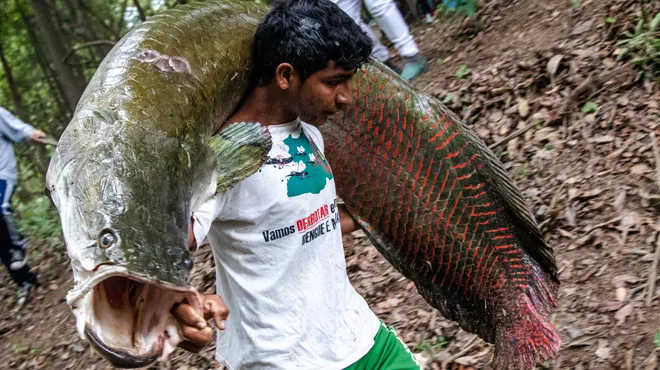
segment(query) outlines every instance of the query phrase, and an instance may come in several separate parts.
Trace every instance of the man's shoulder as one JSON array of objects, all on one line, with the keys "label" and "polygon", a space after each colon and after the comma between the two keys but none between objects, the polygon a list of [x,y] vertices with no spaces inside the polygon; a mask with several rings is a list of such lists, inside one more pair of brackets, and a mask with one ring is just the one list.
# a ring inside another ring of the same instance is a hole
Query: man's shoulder
[{"label": "man's shoulder", "polygon": [[323,145],[323,137],[318,127],[315,126],[307,123],[301,120],[301,124],[306,133],[310,135],[312,140],[319,144]]}]

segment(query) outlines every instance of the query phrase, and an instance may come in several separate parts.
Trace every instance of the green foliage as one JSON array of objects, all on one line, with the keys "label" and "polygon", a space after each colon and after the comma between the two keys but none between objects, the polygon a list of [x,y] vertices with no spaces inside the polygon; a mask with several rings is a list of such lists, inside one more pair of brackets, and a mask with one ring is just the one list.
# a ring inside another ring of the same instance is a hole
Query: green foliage
[{"label": "green foliage", "polygon": [[628,60],[632,65],[641,70],[640,74],[642,77],[649,74],[656,78],[660,76],[660,42],[658,26],[660,23],[660,13],[657,13],[651,20],[647,11],[643,11],[637,14],[637,23],[633,30],[625,32],[616,44],[619,48],[617,51],[617,60]]},{"label": "green foliage", "polygon": [[36,169],[34,164],[25,158],[18,158],[19,177],[19,181],[15,197],[12,198],[13,207],[16,215],[19,231],[27,237],[46,244],[50,247],[56,247],[61,245],[61,226],[59,216],[55,208],[51,205],[50,200],[44,195],[44,181],[40,171]]},{"label": "green foliage", "polygon": [[448,16],[463,16],[472,17],[475,15],[479,5],[479,0],[443,0],[437,7],[438,13],[444,14]]},{"label": "green foliage", "polygon": [[572,4],[574,7],[575,8],[579,8],[581,5],[582,1],[580,0],[571,0]]},{"label": "green foliage", "polygon": [[461,79],[466,77],[471,73],[471,69],[469,68],[464,64],[458,68],[458,69],[456,73],[456,78]]},{"label": "green foliage", "polygon": [[654,342],[655,346],[660,348],[660,331],[659,331],[655,334],[654,338]]},{"label": "green foliage", "polygon": [[516,177],[525,178],[529,176],[534,172],[532,168],[529,166],[525,164],[524,164],[522,165],[521,165],[517,168],[515,174],[518,176]]},{"label": "green foliage", "polygon": [[606,23],[609,24],[614,24],[616,22],[616,18],[612,17],[607,17],[605,20]]},{"label": "green foliage", "polygon": [[589,101],[584,104],[582,108],[582,113],[586,115],[587,114],[594,112],[598,109],[598,104],[594,102]]},{"label": "green foliage", "polygon": [[425,340],[414,348],[418,351],[424,351],[430,353],[434,353],[444,348],[446,348],[449,343],[444,337],[441,336],[436,338],[435,343],[431,342],[433,341]]}]

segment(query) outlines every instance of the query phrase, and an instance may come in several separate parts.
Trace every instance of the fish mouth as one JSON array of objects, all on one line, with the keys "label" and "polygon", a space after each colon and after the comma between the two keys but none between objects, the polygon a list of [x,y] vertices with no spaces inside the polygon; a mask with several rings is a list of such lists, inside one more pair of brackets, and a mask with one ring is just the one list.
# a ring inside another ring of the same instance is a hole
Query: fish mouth
[{"label": "fish mouth", "polygon": [[84,285],[73,290],[67,298],[76,318],[76,324],[79,334],[90,342],[93,349],[114,366],[118,368],[142,368],[168,356],[182,340],[177,322],[171,311],[176,304],[186,302],[201,311],[199,295],[194,288],[176,286],[132,272],[120,267],[110,266],[102,266]]},{"label": "fish mouth", "polygon": [[162,355],[162,347],[160,352],[155,353],[151,355],[147,355],[143,357],[134,356],[127,352],[106,346],[104,342],[87,326],[85,326],[85,336],[95,350],[115,367],[120,368],[138,368],[145,367],[155,362]]}]

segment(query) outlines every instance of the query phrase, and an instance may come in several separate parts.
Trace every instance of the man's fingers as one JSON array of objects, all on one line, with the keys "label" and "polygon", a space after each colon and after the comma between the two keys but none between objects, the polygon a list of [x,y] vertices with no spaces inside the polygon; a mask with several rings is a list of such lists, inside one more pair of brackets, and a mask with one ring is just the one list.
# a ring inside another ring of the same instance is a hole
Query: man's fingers
[{"label": "man's fingers", "polygon": [[207,296],[204,304],[204,315],[205,319],[213,318],[214,321],[217,328],[223,330],[225,329],[225,321],[229,313],[228,309],[220,297],[216,295]]},{"label": "man's fingers", "polygon": [[213,335],[213,329],[207,326],[203,329],[197,329],[193,327],[189,326],[185,326],[181,327],[182,334],[186,341],[190,342],[194,346],[203,348],[211,342]]},{"label": "man's fingers", "polygon": [[203,329],[208,327],[207,323],[204,317],[200,316],[191,305],[187,304],[180,304],[175,307],[173,312],[174,316],[185,323],[198,329]]}]

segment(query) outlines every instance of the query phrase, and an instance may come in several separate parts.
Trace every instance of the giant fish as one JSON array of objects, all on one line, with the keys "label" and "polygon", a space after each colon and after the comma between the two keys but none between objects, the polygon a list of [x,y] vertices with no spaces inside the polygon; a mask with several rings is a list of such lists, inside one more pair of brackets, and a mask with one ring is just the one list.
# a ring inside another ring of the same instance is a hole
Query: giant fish
[{"label": "giant fish", "polygon": [[[85,90],[51,160],[46,179],[46,191],[59,212],[75,283],[67,297],[80,335],[88,340],[96,351],[117,367],[143,367],[168,356],[182,339],[170,309],[184,300],[200,310],[199,292],[188,283],[193,262],[187,245],[188,221],[195,208],[215,194],[256,172],[264,163],[271,146],[268,130],[255,123],[234,123],[215,134],[216,123],[227,120],[249,88],[254,31],[269,7],[247,1],[209,0],[176,7],[148,19],[124,36],[104,59]],[[339,196],[385,258],[416,285],[422,297],[445,316],[494,345],[494,367],[498,369],[529,369],[557,353],[561,340],[549,319],[559,284],[554,257],[516,185],[481,139],[436,99],[415,89],[378,61],[372,61],[355,73],[353,103],[322,126],[328,160],[333,165]]]}]

